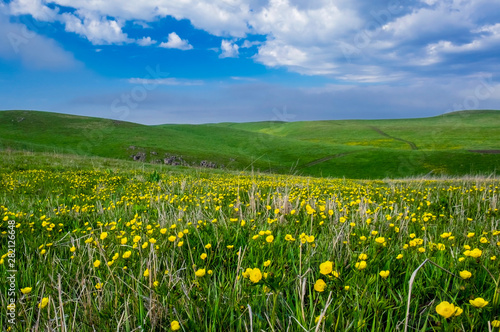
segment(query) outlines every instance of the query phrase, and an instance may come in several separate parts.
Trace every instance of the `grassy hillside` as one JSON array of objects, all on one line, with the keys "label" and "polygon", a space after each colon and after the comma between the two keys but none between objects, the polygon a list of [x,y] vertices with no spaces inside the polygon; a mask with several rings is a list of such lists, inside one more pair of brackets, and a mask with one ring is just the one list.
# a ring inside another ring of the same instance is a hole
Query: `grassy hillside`
[{"label": "grassy hillside", "polygon": [[140,152],[144,153],[146,162],[161,162],[166,155],[181,156],[190,165],[199,165],[202,160],[207,160],[230,169],[254,169],[262,171],[308,175],[356,178],[376,178],[413,176],[432,173],[437,175],[492,174],[500,168],[500,154],[484,153],[500,149],[500,111],[481,111],[457,112],[431,118],[388,120],[344,120],[340,121],[227,123],[204,125],[171,125],[149,126],[126,122],[45,112],[27,111],[1,111],[0,116],[0,149],[9,149],[66,153],[132,160],[131,156]]},{"label": "grassy hillside", "polygon": [[499,149],[500,111],[486,110],[482,111],[463,111],[444,114],[436,117],[409,119],[379,120],[343,120],[290,122],[224,123],[218,125],[225,127],[275,135],[281,137],[288,137],[311,142],[319,142],[333,144],[345,144],[351,146],[366,146],[397,149],[444,150],[457,149],[470,150]]}]

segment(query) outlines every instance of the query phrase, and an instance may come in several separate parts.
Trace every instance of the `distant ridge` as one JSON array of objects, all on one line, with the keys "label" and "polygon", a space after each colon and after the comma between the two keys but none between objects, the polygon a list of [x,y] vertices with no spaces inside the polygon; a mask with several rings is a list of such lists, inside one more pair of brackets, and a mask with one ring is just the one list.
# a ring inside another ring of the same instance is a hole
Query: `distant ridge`
[{"label": "distant ridge", "polygon": [[334,120],[285,122],[273,121],[242,123],[226,123],[195,125],[178,125],[170,124],[150,126],[122,121],[48,112],[19,110],[15,111],[0,111],[0,149],[24,150],[65,153],[103,157],[151,163],[168,163],[173,165],[247,170],[320,176],[359,178],[377,178],[413,176],[431,173],[436,175],[495,174],[500,168],[500,155],[489,151],[500,151],[500,111],[493,110],[459,111],[426,118],[375,120]]}]

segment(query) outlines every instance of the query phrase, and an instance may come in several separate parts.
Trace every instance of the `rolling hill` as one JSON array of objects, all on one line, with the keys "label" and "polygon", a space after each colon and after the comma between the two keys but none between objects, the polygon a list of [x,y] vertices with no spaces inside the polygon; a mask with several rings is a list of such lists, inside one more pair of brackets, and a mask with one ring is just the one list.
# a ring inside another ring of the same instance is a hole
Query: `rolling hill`
[{"label": "rolling hill", "polygon": [[120,121],[37,111],[0,111],[0,149],[25,150],[64,153],[132,160],[134,156],[141,161],[163,163],[165,158],[187,165],[199,166],[201,162],[205,164],[237,170],[254,170],[305,175],[356,178],[375,178],[416,176],[430,173],[436,175],[497,174],[500,164],[500,111],[469,111],[455,112],[428,118],[383,120],[347,120],[287,122],[226,123],[198,125],[165,125],[149,126]]}]

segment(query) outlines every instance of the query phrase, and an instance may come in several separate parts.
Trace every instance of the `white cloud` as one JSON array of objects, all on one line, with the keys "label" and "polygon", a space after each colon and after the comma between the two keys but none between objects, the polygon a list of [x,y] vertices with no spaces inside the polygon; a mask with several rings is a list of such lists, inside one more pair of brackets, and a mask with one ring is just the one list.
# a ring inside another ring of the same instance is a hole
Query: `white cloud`
[{"label": "white cloud", "polygon": [[239,46],[232,42],[228,40],[222,40],[221,45],[221,53],[218,58],[238,57],[239,54],[238,49],[239,51]]},{"label": "white cloud", "polygon": [[189,50],[193,48],[193,46],[189,44],[190,43],[186,40],[181,39],[175,32],[173,32],[168,35],[168,40],[167,42],[163,42],[158,46],[164,48],[168,48],[184,50]]},{"label": "white cloud", "polygon": [[41,70],[56,70],[54,71],[73,69],[79,67],[80,63],[74,59],[73,55],[65,50],[53,40],[48,38],[28,29],[25,25],[17,23],[9,23],[7,18],[0,13],[0,31],[3,31],[0,35],[0,58],[13,61],[20,61],[26,67],[30,69]]},{"label": "white cloud", "polygon": [[49,21],[51,22],[55,20],[58,14],[58,10],[54,10],[44,5],[41,0],[14,0],[9,3],[9,7],[11,15],[23,15],[27,14],[32,15],[35,19],[43,21]]},{"label": "white cloud", "polygon": [[254,46],[260,45],[263,43],[259,41],[252,41],[252,42],[248,40],[245,40],[243,44],[239,47],[242,48],[250,48]]},{"label": "white cloud", "polygon": [[151,37],[147,36],[149,37],[144,37],[136,41],[138,45],[143,46],[149,46],[157,43],[156,42],[156,41],[151,39]]},{"label": "white cloud", "polygon": [[203,81],[199,80],[192,80],[184,79],[170,78],[154,79],[136,78],[132,78],[128,80],[128,82],[133,84],[152,85],[167,85],[176,86],[180,85],[187,86],[204,85]]},{"label": "white cloud", "polygon": [[[148,24],[166,16],[189,20],[194,27],[223,38],[220,49],[220,57],[237,57],[241,49],[259,46],[253,59],[269,67],[285,67],[292,71],[310,75],[328,75],[332,77],[365,81],[371,80],[373,75],[347,71],[347,64],[356,64],[362,67],[380,67],[381,76],[396,77],[403,71],[412,71],[412,67],[429,68],[449,61],[449,55],[476,52],[493,53],[498,49],[497,14],[500,9],[499,0],[431,0],[383,2],[358,0],[164,0],[146,1],[98,0],[13,0],[8,5],[13,15],[30,14],[39,20],[60,20],[65,24],[66,30],[74,32],[90,40],[94,44],[117,44],[134,42],[144,46],[156,43],[147,37],[137,40],[131,40],[123,30],[125,23],[130,22],[145,29],[149,28]],[[173,32],[160,46],[185,50],[193,47]],[[265,40],[259,43],[243,40],[250,35],[265,35]],[[75,9],[72,13],[58,14],[58,5]],[[442,66],[438,69],[449,68],[453,66]]]},{"label": "white cloud", "polygon": [[77,15],[66,13],[62,14],[61,18],[65,25],[66,31],[76,33],[88,39],[92,44],[97,45],[114,44],[127,43],[132,42],[122,30],[122,23],[115,20],[109,20],[94,13],[85,11],[77,11]]}]

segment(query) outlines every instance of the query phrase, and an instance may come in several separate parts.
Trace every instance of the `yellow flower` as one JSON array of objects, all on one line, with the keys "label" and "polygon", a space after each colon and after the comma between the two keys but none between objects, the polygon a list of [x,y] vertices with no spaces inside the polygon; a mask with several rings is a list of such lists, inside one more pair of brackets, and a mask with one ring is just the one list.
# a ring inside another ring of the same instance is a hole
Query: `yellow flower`
[{"label": "yellow flower", "polygon": [[200,258],[203,260],[205,260],[207,256],[207,255],[208,254],[204,253],[200,255]]},{"label": "yellow flower", "polygon": [[436,250],[437,249],[441,251],[443,251],[447,248],[446,247],[444,244],[440,243],[439,242],[436,246]]},{"label": "yellow flower", "polygon": [[74,246],[70,248],[70,252],[75,252],[76,250],[76,246],[75,248]]},{"label": "yellow flower", "polygon": [[159,285],[159,281],[154,281],[153,284],[154,287],[158,287]]},{"label": "yellow flower", "polygon": [[456,306],[455,308],[455,312],[454,316],[459,316],[463,313],[463,309],[459,308],[461,307]]},{"label": "yellow flower", "polygon": [[487,305],[489,302],[484,300],[483,298],[476,298],[473,300],[469,300],[470,304],[477,308],[481,308]]},{"label": "yellow flower", "polygon": [[482,254],[482,250],[481,250],[477,248],[476,248],[471,251],[470,250],[469,256],[475,258],[479,258]]},{"label": "yellow flower", "polygon": [[385,242],[385,238],[383,237],[378,237],[375,239],[375,243],[376,242],[380,244],[384,244]]},{"label": "yellow flower", "polygon": [[326,261],[320,264],[320,273],[324,275],[326,275],[332,272],[333,268],[333,262],[330,261]]},{"label": "yellow flower", "polygon": [[465,280],[465,279],[469,279],[472,275],[471,272],[467,271],[468,270],[464,270],[459,272],[460,277]]},{"label": "yellow flower", "polygon": [[141,239],[141,236],[137,235],[135,237],[134,235],[133,241],[134,243],[138,243]]},{"label": "yellow flower", "polygon": [[287,234],[285,237],[285,240],[288,241],[292,242],[296,240],[292,237],[292,236],[291,234]]},{"label": "yellow flower", "polygon": [[176,236],[172,235],[168,237],[168,239],[170,242],[174,242],[176,240]]},{"label": "yellow flower", "polygon": [[360,240],[362,241],[366,241],[367,237],[366,239],[366,236],[360,236]]},{"label": "yellow flower", "polygon": [[262,274],[259,268],[255,268],[250,271],[249,276],[250,280],[254,283],[258,283],[262,278]]},{"label": "yellow flower", "polygon": [[145,249],[148,247],[148,242],[144,242],[142,245],[142,248]]},{"label": "yellow flower", "polygon": [[436,306],[436,309],[435,309],[437,313],[445,318],[449,318],[455,315],[456,309],[454,305],[446,301],[444,301],[442,302]]},{"label": "yellow flower", "polygon": [[358,256],[359,261],[360,260],[367,260],[368,256],[366,254],[362,253]]},{"label": "yellow flower", "polygon": [[344,285],[344,290],[348,291],[350,288],[350,286],[346,285],[345,287]]},{"label": "yellow flower", "polygon": [[205,246],[206,249],[210,249],[212,246],[210,243],[206,245]]},{"label": "yellow flower", "polygon": [[266,261],[262,264],[266,267],[267,267],[271,264],[271,260],[268,260]]},{"label": "yellow flower", "polygon": [[248,278],[250,275],[251,270],[252,272],[252,268],[247,268],[242,274],[242,275],[244,278]]},{"label": "yellow flower", "polygon": [[182,247],[184,242],[183,241],[179,241],[177,245],[178,247]]},{"label": "yellow flower", "polygon": [[148,277],[150,274],[149,269],[146,269],[143,274],[144,277]]},{"label": "yellow flower", "polygon": [[150,237],[149,242],[153,244],[157,242],[155,238],[151,238]]},{"label": "yellow flower", "polygon": [[391,271],[388,270],[384,271],[380,271],[379,275],[383,278],[385,279],[389,276],[390,272]]},{"label": "yellow flower", "polygon": [[323,292],[325,289],[327,285],[326,284],[322,279],[318,279],[315,283],[314,286],[314,290],[318,292]]},{"label": "yellow flower", "polygon": [[121,240],[121,244],[124,245],[127,243],[128,239],[127,237],[123,237]]},{"label": "yellow flower", "polygon": [[206,270],[204,269],[198,269],[195,273],[196,276],[198,277],[202,277],[206,274]]},{"label": "yellow flower", "polygon": [[403,255],[402,254],[398,254],[396,258],[397,260],[398,258],[398,260],[403,258]]},{"label": "yellow flower", "polygon": [[270,235],[266,237],[266,242],[271,243],[273,242],[274,238],[274,236],[272,235]]},{"label": "yellow flower", "polygon": [[339,278],[339,273],[336,271],[332,271],[332,275],[336,278]]},{"label": "yellow flower", "polygon": [[32,287],[24,287],[26,288],[22,288],[21,291],[23,294],[28,294],[32,291]]},{"label": "yellow flower", "polygon": [[175,320],[171,322],[170,326],[172,331],[175,331],[180,329],[180,325],[178,321]]},{"label": "yellow flower", "polygon": [[498,327],[500,327],[500,321],[498,320],[494,320],[491,322],[491,326],[495,328]]},{"label": "yellow flower", "polygon": [[97,283],[95,286],[96,289],[98,290],[102,288],[102,283]]},{"label": "yellow flower", "polygon": [[131,255],[131,251],[126,251],[123,255],[122,257],[126,259],[127,257],[128,259]]},{"label": "yellow flower", "polygon": [[362,270],[366,268],[367,266],[367,265],[366,261],[359,261],[361,262],[357,262],[355,265],[355,268],[359,270]]},{"label": "yellow flower", "polygon": [[160,228],[160,232],[161,234],[165,234],[167,231],[167,229],[166,228],[162,228],[161,230]]},{"label": "yellow flower", "polygon": [[100,260],[96,260],[93,264],[95,268],[98,268],[99,267],[101,263]]},{"label": "yellow flower", "polygon": [[101,232],[100,239],[103,240],[106,238],[107,238],[108,234],[107,232],[103,232],[102,234]]},{"label": "yellow flower", "polygon": [[467,235],[468,238],[470,238],[474,237],[475,233],[471,232],[470,231]]},{"label": "yellow flower", "polygon": [[49,302],[49,298],[45,297],[44,297],[38,305],[38,308],[42,309],[46,307],[47,306]]}]

